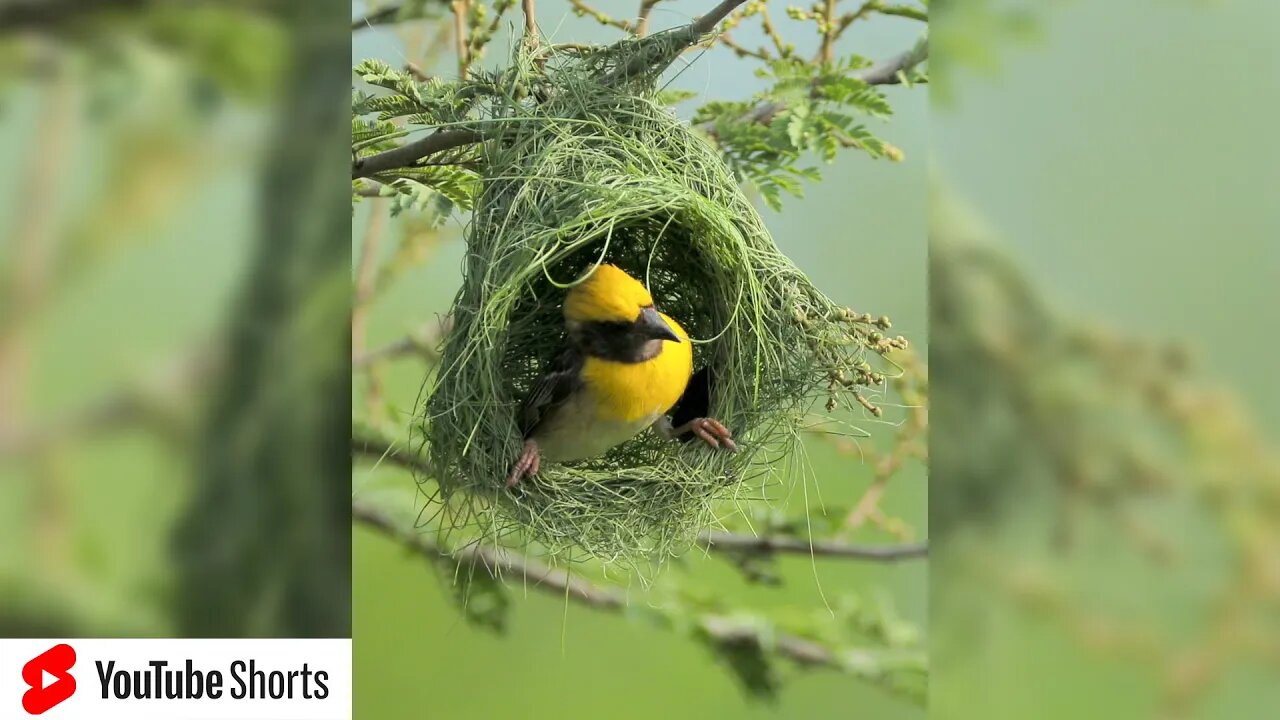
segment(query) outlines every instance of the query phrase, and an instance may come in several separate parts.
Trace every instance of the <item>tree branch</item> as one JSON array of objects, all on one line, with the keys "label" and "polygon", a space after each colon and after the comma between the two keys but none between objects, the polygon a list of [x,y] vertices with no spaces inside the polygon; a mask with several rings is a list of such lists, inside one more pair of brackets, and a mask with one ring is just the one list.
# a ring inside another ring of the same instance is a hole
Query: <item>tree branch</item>
[{"label": "tree branch", "polygon": [[780,536],[757,536],[720,532],[709,532],[699,535],[698,542],[709,550],[715,550],[765,554],[786,553],[885,561],[890,562],[927,556],[928,548],[926,543],[894,545],[853,545],[837,541],[807,540],[800,538]]},{"label": "tree branch", "polygon": [[392,22],[397,16],[400,11],[401,7],[400,3],[395,3],[372,11],[367,14],[352,21],[351,30],[356,31],[364,28]]},{"label": "tree branch", "polygon": [[[926,60],[928,56],[928,45],[926,39],[921,39],[915,47],[879,64],[855,73],[854,77],[862,80],[869,85],[885,85],[900,84],[902,73],[910,70]],[[738,121],[763,124],[767,124],[787,108],[787,104],[776,102],[761,103],[741,116]],[[700,130],[715,138],[715,126],[713,122],[706,122],[696,127]]]},{"label": "tree branch", "polygon": [[[797,554],[890,562],[927,556],[927,543],[901,545],[861,546],[839,542],[775,536],[760,537],[723,532],[705,532],[698,536],[697,543],[709,550],[742,553],[773,554]],[[430,469],[416,453],[401,447],[369,429],[352,430],[352,455],[374,458],[379,462],[389,462],[420,474],[430,474]]]},{"label": "tree branch", "polygon": [[352,503],[353,520],[392,537],[408,548],[431,559],[449,557],[463,563],[480,565],[494,578],[501,579],[504,575],[522,578],[529,586],[597,609],[616,610],[623,608],[627,602],[625,596],[615,590],[598,586],[584,579],[575,577],[565,570],[551,567],[529,557],[519,555],[507,549],[480,544],[471,544],[450,553],[441,548],[428,533],[424,533],[396,522],[384,510],[357,500]]},{"label": "tree branch", "polygon": [[403,69],[420,82],[429,82],[432,76],[416,64],[410,61],[405,61]]},{"label": "tree branch", "polygon": [[479,142],[484,139],[480,133],[469,130],[445,130],[427,136],[419,140],[380,153],[355,160],[352,165],[352,179],[370,177],[377,173],[401,167],[410,167],[423,158],[447,150]]},{"label": "tree branch", "polygon": [[602,77],[599,82],[608,85],[642,75],[656,75],[666,70],[682,52],[697,44],[716,30],[721,22],[747,0],[724,0],[707,14],[687,25],[667,30],[654,36],[661,35],[663,39],[660,44],[647,44],[648,40],[640,40],[644,50],[636,52],[634,56]]},{"label": "tree branch", "polygon": [[21,434],[0,433],[0,461],[10,454],[18,455],[38,453],[55,444],[82,442],[86,436],[115,432],[149,422],[169,433],[187,429],[176,418],[178,408],[189,404],[199,389],[218,373],[221,360],[220,352],[215,348],[202,344],[197,347],[147,371],[143,376],[44,426]]},{"label": "tree branch", "polygon": [[856,73],[855,76],[870,85],[885,85],[900,84],[902,80],[902,75],[927,60],[929,46],[926,38],[922,38],[914,47],[888,60]]},{"label": "tree branch", "polygon": [[[353,161],[352,178],[370,177],[374,174],[401,167],[409,167],[423,158],[442,151],[482,141],[483,134],[468,130],[445,130],[405,145]],[[711,32],[738,6],[747,0],[724,0],[710,12],[684,28],[689,35],[691,45],[698,38]],[[460,38],[465,31],[460,19],[465,8],[465,0],[454,0],[451,6],[459,23],[457,30]],[[620,68],[606,82],[612,78],[625,77],[633,73],[635,68]],[[460,46],[459,53],[465,53],[465,41]],[[465,76],[465,64],[459,72]]]},{"label": "tree branch", "polygon": [[699,35],[705,35],[715,31],[719,24],[729,16],[738,6],[743,4],[746,0],[724,0],[704,16],[700,17],[689,26],[690,30]]},{"label": "tree branch", "polygon": [[[425,157],[447,150],[483,141],[485,136],[474,130],[442,130],[417,141],[353,161],[352,178],[370,177],[375,174],[402,167],[410,167]],[[922,39],[914,48],[854,75],[870,85],[900,84],[903,74],[926,60],[928,55],[928,40]],[[747,0],[724,0],[714,9],[685,28],[692,39],[710,33],[738,6]],[[786,107],[779,103],[765,103],[747,114],[744,119],[766,123]],[[605,82],[633,74],[635,68],[619,68]],[[714,128],[704,124],[700,129],[710,133]]]},{"label": "tree branch", "polygon": [[363,369],[376,364],[383,360],[415,354],[430,358],[435,355],[429,346],[420,339],[413,336],[407,336],[394,342],[379,348],[356,354],[353,360],[353,369]]},{"label": "tree branch", "polygon": [[5,31],[28,30],[58,30],[82,21],[85,17],[100,14],[138,12],[165,5],[154,0],[9,0],[0,4],[0,27]]},{"label": "tree branch", "polygon": [[[567,570],[551,567],[529,557],[519,555],[507,549],[477,544],[469,545],[450,554],[440,547],[429,534],[420,532],[396,522],[383,510],[357,500],[352,505],[353,521],[388,535],[409,549],[433,560],[449,556],[456,561],[480,565],[496,579],[501,579],[504,575],[522,578],[528,587],[599,610],[618,612],[628,607],[626,595],[613,588],[604,587],[570,574]],[[713,642],[726,648],[732,648],[750,644],[764,651],[770,650],[801,665],[809,667],[840,667],[838,659],[830,649],[814,641],[790,634],[773,632],[720,615],[708,615],[698,620],[698,627]]]},{"label": "tree branch", "polygon": [[453,324],[450,317],[444,317],[436,321],[424,323],[419,330],[389,344],[375,349],[359,353],[353,359],[353,369],[362,369],[384,360],[409,355],[419,355],[428,360],[434,360],[437,356],[436,348],[442,336],[448,332]]},{"label": "tree branch", "polygon": [[398,447],[372,429],[353,425],[351,433],[351,454],[353,458],[360,456],[373,460],[375,465],[385,462],[416,473],[427,474],[431,472],[430,468],[421,456],[403,447]]}]

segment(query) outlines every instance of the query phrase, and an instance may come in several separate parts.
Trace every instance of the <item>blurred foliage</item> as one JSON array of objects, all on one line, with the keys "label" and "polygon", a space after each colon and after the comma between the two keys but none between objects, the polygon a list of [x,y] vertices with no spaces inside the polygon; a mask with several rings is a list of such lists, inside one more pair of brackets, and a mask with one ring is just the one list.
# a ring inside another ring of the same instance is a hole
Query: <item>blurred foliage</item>
[{"label": "blurred foliage", "polygon": [[291,81],[282,102],[291,112],[279,118],[261,186],[273,195],[262,211],[261,240],[229,322],[228,364],[202,435],[200,488],[178,530],[176,551],[181,568],[178,609],[182,634],[204,637],[342,637],[350,635],[350,539],[336,530],[350,516],[345,442],[349,436],[349,408],[341,401],[349,382],[348,284],[349,238],[344,225],[343,193],[335,183],[299,182],[294,178],[335,178],[346,163],[340,154],[315,151],[346,128],[342,95],[334,92],[337,78],[347,71],[339,53],[346,43],[335,4],[322,8],[298,5],[281,17],[297,38],[289,67]]},{"label": "blurred foliage", "polygon": [[[269,13],[270,3],[192,2],[180,6],[165,2],[99,2],[79,3],[54,0],[47,2],[12,2],[0,7],[0,26],[12,33],[24,33],[25,41],[5,45],[10,61],[0,67],[0,83],[43,75],[51,69],[50,62],[64,63],[76,57],[84,88],[92,95],[91,107],[96,111],[125,110],[148,71],[160,71],[159,64],[190,73],[189,91],[195,103],[217,102],[224,98],[259,104],[268,101],[278,86],[281,70],[289,50],[288,29]],[[59,56],[56,60],[44,48],[46,43],[57,44]]]},{"label": "blurred foliage", "polygon": [[930,38],[931,50],[935,57],[946,59],[933,64],[933,84],[930,100],[944,107],[957,101],[953,78],[963,73],[975,73],[986,76],[999,74],[1001,66],[1000,53],[1011,43],[1033,43],[1038,36],[1042,14],[1053,5],[1049,3],[1034,7],[1000,0],[933,0],[932,7],[935,27],[945,29]]},{"label": "blurred foliage", "polygon": [[[307,87],[305,102],[327,102],[314,87],[341,88],[343,27],[333,7],[327,16],[308,2],[17,1],[0,4],[0,140],[17,164],[0,210],[8,241],[0,244],[0,531],[0,621],[4,634],[45,636],[243,634],[249,625],[190,625],[179,616],[192,612],[194,557],[170,555],[172,531],[205,471],[199,449],[215,437],[245,437],[249,425],[227,413],[209,411],[206,393],[251,365],[247,354],[229,350],[219,325],[254,325],[286,283],[292,298],[330,298],[327,319],[321,303],[302,301],[309,330],[279,333],[277,356],[345,360],[346,244],[340,221],[330,224],[327,289],[296,269],[307,261],[275,255],[277,276],[256,273],[250,286],[269,301],[224,307],[250,238],[287,249],[288,224],[306,218],[307,203],[270,202],[259,229],[245,218],[259,180],[261,132],[286,91]],[[349,572],[346,532],[331,528],[335,518],[315,511],[308,519],[329,545],[274,547],[272,571],[255,575],[235,569],[220,589],[250,595],[276,592],[298,568],[323,578],[303,604],[312,608],[315,596],[344,598]],[[207,521],[214,541],[200,548],[216,555],[218,543],[255,524],[289,535],[307,509],[288,500],[268,514],[255,498],[216,512],[221,495],[212,491],[189,514]],[[316,437],[303,396],[339,390],[347,371],[342,365],[327,391],[294,361],[295,384],[275,388],[277,407],[289,406],[294,439]],[[336,497],[337,526],[346,529],[345,451],[324,461],[338,479],[329,494],[317,493],[315,471],[289,492],[303,498]],[[302,632],[292,618],[245,612],[255,635]],[[299,132],[304,145],[272,159],[320,163],[315,147],[335,147],[330,138]],[[202,593],[201,617],[236,618],[227,604]],[[318,634],[341,635],[350,624],[344,602],[331,619]],[[276,466],[258,488],[265,496],[284,485],[286,471]],[[297,349],[309,332],[333,340],[327,357],[319,348]],[[267,198],[296,182],[277,172],[267,178]],[[326,98],[342,133],[342,95]],[[269,454],[284,458],[291,448],[278,437]],[[335,426],[346,437],[345,408],[337,408]],[[325,551],[322,561],[304,561],[299,552]],[[321,27],[328,27],[330,44],[318,51]],[[204,215],[222,211],[213,224]]]},{"label": "blurred foliage", "polygon": [[[1141,689],[1161,718],[1196,717],[1213,686],[1257,663],[1280,664],[1280,456],[1260,437],[1237,400],[1202,378],[1186,348],[1141,340],[1054,310],[1013,262],[947,197],[936,199],[930,258],[935,429],[932,440],[932,532],[942,540],[932,579],[935,617],[934,658],[942,681],[932,697],[946,717],[978,717],[954,684],[991,658],[976,650],[1004,625],[1047,622],[1066,631],[1081,653],[1141,664],[1155,675],[1154,687]],[[993,613],[1007,603],[1025,616],[999,620]],[[1211,578],[1193,589],[1186,581],[1205,569]]]},{"label": "blurred foliage", "polygon": [[[957,1],[934,4],[934,76],[945,104],[934,123],[948,135],[943,154],[968,161],[948,165],[932,201],[930,264],[932,409],[938,419],[931,438],[931,531],[941,537],[931,562],[931,710],[940,718],[1269,718],[1277,701],[1273,679],[1280,661],[1280,456],[1260,412],[1274,406],[1274,382],[1224,367],[1233,358],[1248,366],[1269,355],[1270,339],[1255,334],[1258,316],[1274,315],[1257,283],[1273,266],[1274,215],[1255,199],[1239,202],[1200,190],[1229,175],[1242,187],[1252,186],[1251,166],[1271,153],[1266,131],[1237,122],[1275,104],[1276,93],[1240,79],[1228,67],[1263,66],[1277,57],[1263,31],[1276,6],[1261,1],[1218,5],[1153,1],[1124,6],[1089,0],[1054,3]],[[1202,86],[1214,95],[1213,110],[1182,114],[1168,87]],[[1184,137],[1227,134],[1238,144],[1189,156],[1181,150]],[[1052,142],[1064,152],[1033,153],[1068,112],[1074,132]],[[1008,44],[1035,34],[1049,41],[1013,62]],[[1087,79],[1123,65],[1126,82],[1094,85]],[[1102,165],[1067,161],[1083,141]],[[982,218],[954,197],[955,187],[981,200]],[[1245,257],[1243,269],[1205,259]],[[979,80],[993,71],[1003,75],[1000,89]],[[1008,188],[1034,178],[1030,193],[1008,193]],[[1080,58],[1082,44],[1108,49]],[[978,152],[955,150],[962,138]],[[1065,91],[1063,104],[1042,102]],[[1084,183],[1088,192],[1060,192]]]},{"label": "blurred foliage", "polygon": [[[545,564],[536,546],[510,551],[464,534],[439,541],[440,508],[416,495],[412,478],[423,471],[408,429],[414,399],[387,392],[407,358],[430,374],[442,323],[412,319],[420,330],[382,347],[368,347],[368,324],[392,282],[433,255],[443,218],[464,219],[481,155],[474,144],[465,144],[353,181],[353,198],[362,203],[374,198],[356,254],[353,335],[357,407],[353,420],[353,453],[368,466],[357,471],[353,498],[357,519],[426,556],[466,621],[488,632],[508,634],[523,589],[545,591],[553,598],[624,616],[690,639],[733,674],[748,696],[774,700],[793,668],[832,668],[922,705],[928,677],[923,631],[899,612],[901,602],[874,588],[842,586],[815,608],[792,605],[777,594],[807,575],[818,581],[840,563],[877,562],[868,555],[811,558],[810,542],[850,551],[903,550],[883,562],[919,557],[912,526],[882,508],[881,500],[905,466],[917,470],[925,460],[927,381],[923,364],[907,352],[894,353],[903,370],[892,382],[905,410],[891,440],[842,431],[859,416],[850,409],[835,420],[815,420],[805,453],[837,453],[848,463],[865,463],[873,477],[865,495],[846,505],[807,501],[799,511],[778,509],[783,495],[806,493],[814,480],[802,455],[779,463],[777,483],[764,487],[753,501],[724,506],[718,531],[700,539],[705,551],[655,560],[654,568],[628,573],[587,558],[561,567]],[[923,42],[905,52],[902,69],[873,84],[859,75],[877,65],[855,54],[835,54],[845,30],[879,16],[925,20],[923,5],[868,3],[796,16],[785,27],[804,31],[788,41],[781,36],[765,2],[749,2],[730,15],[717,42],[733,44],[732,31],[747,22],[761,24],[774,47],[736,55],[757,67],[768,89],[740,101],[712,101],[692,110],[694,123],[724,152],[725,161],[771,206],[822,176],[803,164],[813,159],[830,162],[842,148],[898,159],[901,153],[865,127],[864,120],[889,118],[892,109],[877,84],[925,82]],[[485,131],[474,123],[483,103],[508,101],[511,74],[475,64],[489,38],[485,23],[511,9],[507,2],[479,12],[483,2],[449,4],[439,24],[455,21],[463,35],[428,47],[425,59],[396,68],[380,60],[364,60],[354,68],[352,153],[356,163],[427,137],[432,129]],[[572,2],[575,13],[630,35],[647,34],[653,2],[641,3],[637,19],[619,19],[583,2]],[[716,565],[737,571],[742,589],[732,594],[713,592],[702,579]],[[417,17],[403,5],[394,15],[386,5],[367,8],[352,29]],[[410,224],[398,251],[385,250],[387,212]],[[902,545],[857,546],[848,540],[869,535],[902,541]],[[384,482],[366,481],[369,468],[402,467]],[[431,74],[434,67],[454,65],[467,77],[461,81]],[[556,43],[556,52],[590,54],[592,46]],[[696,99],[691,93],[672,90],[666,94],[671,103]],[[396,25],[439,38],[432,26]],[[801,58],[797,46],[811,43],[817,54]],[[485,83],[504,88],[501,93],[482,92]],[[524,90],[531,99],[539,93],[536,83]],[[813,568],[792,564],[805,557]]]},{"label": "blurred foliage", "polygon": [[[1053,310],[1011,260],[973,238],[971,230],[961,229],[945,198],[936,198],[930,261],[931,295],[932,370],[939,378],[965,378],[948,392],[934,397],[935,416],[966,432],[936,434],[932,439],[933,458],[950,468],[949,482],[933,487],[933,530],[943,538],[959,525],[997,521],[1014,505],[1028,501],[1023,494],[1048,479],[1063,485],[1057,505],[1085,502],[1109,512],[1124,512],[1123,499],[1144,497],[1189,460],[1183,454],[1186,427],[1180,427],[1170,405],[1173,389],[1189,381],[1182,376],[1187,360],[1184,350],[1150,346],[1083,324],[1072,323]],[[1053,530],[1065,542],[1072,534],[1071,516],[1065,513]]]}]

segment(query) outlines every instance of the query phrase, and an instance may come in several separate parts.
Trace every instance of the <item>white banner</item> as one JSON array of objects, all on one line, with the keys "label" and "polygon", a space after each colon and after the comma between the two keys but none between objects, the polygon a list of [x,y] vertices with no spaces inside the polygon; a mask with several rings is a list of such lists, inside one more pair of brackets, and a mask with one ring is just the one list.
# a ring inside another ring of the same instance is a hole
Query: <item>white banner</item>
[{"label": "white banner", "polygon": [[50,720],[240,720],[349,720],[351,716],[351,641],[347,639],[96,639],[74,640],[0,639],[0,718],[38,717]]}]

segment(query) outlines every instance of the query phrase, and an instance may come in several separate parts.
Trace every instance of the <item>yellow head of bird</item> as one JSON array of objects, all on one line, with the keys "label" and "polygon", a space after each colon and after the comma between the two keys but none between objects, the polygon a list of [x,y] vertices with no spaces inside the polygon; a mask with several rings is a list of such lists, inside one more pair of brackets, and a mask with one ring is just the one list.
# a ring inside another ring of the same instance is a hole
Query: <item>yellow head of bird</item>
[{"label": "yellow head of bird", "polygon": [[564,303],[564,317],[569,324],[600,322],[613,323],[634,323],[644,310],[654,305],[653,299],[644,285],[616,266],[609,264],[601,264],[588,271],[589,276],[570,289]]}]

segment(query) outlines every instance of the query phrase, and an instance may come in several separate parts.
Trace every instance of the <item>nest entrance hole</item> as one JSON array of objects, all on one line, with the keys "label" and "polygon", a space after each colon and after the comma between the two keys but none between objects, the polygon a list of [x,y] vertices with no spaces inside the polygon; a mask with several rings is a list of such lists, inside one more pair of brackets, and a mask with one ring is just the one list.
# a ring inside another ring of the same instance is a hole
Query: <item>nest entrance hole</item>
[{"label": "nest entrance hole", "polygon": [[[616,265],[648,287],[658,309],[675,319],[695,341],[714,339],[722,330],[729,317],[715,291],[715,274],[708,268],[691,232],[670,215],[636,219],[614,227],[611,233],[581,243],[565,240],[578,246],[566,256],[546,265],[545,271],[526,284],[512,311],[502,364],[507,396],[518,404],[568,341],[561,310],[568,288],[556,286],[570,284],[598,261]],[[700,369],[713,361],[717,342],[694,342],[694,369]]]}]

